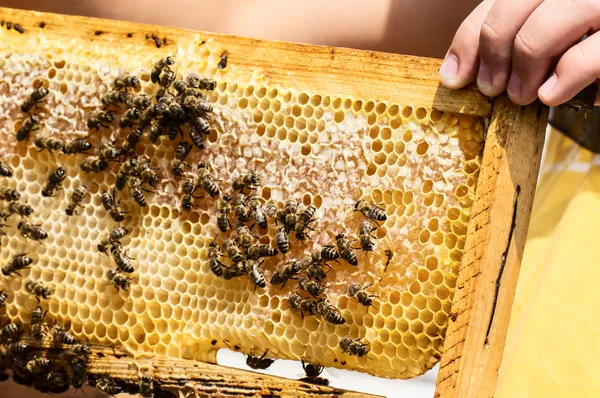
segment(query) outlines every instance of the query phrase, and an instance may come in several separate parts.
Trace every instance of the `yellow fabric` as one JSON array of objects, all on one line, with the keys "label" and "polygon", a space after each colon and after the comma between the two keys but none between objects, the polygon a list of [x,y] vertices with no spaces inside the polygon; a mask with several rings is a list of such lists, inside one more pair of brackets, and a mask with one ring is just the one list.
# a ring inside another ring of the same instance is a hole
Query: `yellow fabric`
[{"label": "yellow fabric", "polygon": [[507,338],[505,354],[500,371],[496,398],[543,397],[600,397],[600,232],[600,158],[580,147],[556,131],[550,131],[541,170],[541,175],[534,203],[532,217]]}]

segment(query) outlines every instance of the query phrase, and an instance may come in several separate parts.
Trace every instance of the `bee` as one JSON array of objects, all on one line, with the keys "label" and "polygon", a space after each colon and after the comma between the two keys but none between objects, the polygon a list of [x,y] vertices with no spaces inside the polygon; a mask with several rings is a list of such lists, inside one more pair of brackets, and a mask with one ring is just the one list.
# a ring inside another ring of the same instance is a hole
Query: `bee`
[{"label": "bee", "polygon": [[156,62],[153,66],[150,73],[151,81],[156,84],[159,83],[161,73],[165,68],[169,68],[169,66],[174,64],[175,62],[174,57],[170,56],[163,58]]},{"label": "bee", "polygon": [[44,283],[40,281],[36,281],[28,280],[25,284],[25,289],[28,293],[33,294],[36,298],[39,303],[40,298],[49,299],[52,294],[52,292]]},{"label": "bee", "polygon": [[285,266],[280,270],[275,272],[271,278],[270,283],[275,285],[282,284],[282,288],[284,287],[288,279],[294,279],[293,277],[299,274],[302,270],[301,265],[296,261],[294,261],[290,264]]},{"label": "bee", "polygon": [[43,310],[41,306],[37,306],[32,310],[31,319],[31,331],[33,338],[40,340],[43,336],[43,324],[46,313]]},{"label": "bee", "polygon": [[63,147],[63,143],[59,138],[43,135],[35,138],[34,145],[38,148],[40,152],[46,150],[52,153],[55,150],[60,151]]},{"label": "bee", "polygon": [[360,225],[359,232],[359,236],[360,248],[364,251],[368,253],[374,251],[375,243],[374,239],[377,239],[370,234],[378,228],[373,227],[371,222],[367,220],[363,220]]},{"label": "bee", "polygon": [[388,219],[384,211],[380,207],[371,204],[366,201],[361,199],[356,202],[354,207],[356,207],[354,211],[358,211],[362,213],[366,217],[374,221],[384,221]]},{"label": "bee", "polygon": [[49,94],[49,89],[41,87],[32,92],[25,100],[21,106],[21,111],[27,113],[39,102],[45,97]]},{"label": "bee", "polygon": [[105,190],[101,194],[101,199],[104,209],[109,212],[109,214],[114,221],[119,222],[123,221],[125,219],[124,214],[125,213],[120,210],[119,205],[120,201],[118,202],[115,201],[115,192],[113,187],[113,193],[111,194]]},{"label": "bee", "polygon": [[241,192],[244,188],[247,188],[253,190],[257,189],[260,185],[260,180],[257,174],[253,172],[249,172],[241,175],[234,179],[232,186],[234,190]]},{"label": "bee", "polygon": [[159,104],[154,104],[144,111],[141,116],[139,120],[138,126],[140,129],[144,129],[147,126],[161,113]]},{"label": "bee", "polygon": [[32,373],[40,373],[47,370],[51,367],[51,361],[45,358],[35,358],[27,362],[26,368]]},{"label": "bee", "polygon": [[169,122],[168,118],[163,118],[158,122],[153,124],[151,127],[149,134],[149,138],[152,143],[157,143],[160,138],[161,137],[167,134],[166,129],[168,126]]},{"label": "bee", "polygon": [[295,230],[296,239],[300,240],[304,240],[306,237],[305,229],[312,229],[308,225],[314,221],[313,217],[316,211],[315,207],[311,205],[307,206],[302,206],[296,217]]},{"label": "bee", "polygon": [[198,116],[203,117],[207,113],[213,112],[213,108],[212,104],[203,98],[194,96],[186,96],[183,102],[183,107],[190,112],[194,113]]},{"label": "bee", "polygon": [[282,228],[279,228],[275,236],[277,245],[280,251],[284,254],[288,252],[289,248],[289,237],[284,227],[280,227]]},{"label": "bee", "polygon": [[86,363],[85,360],[78,358],[72,360],[70,368],[71,372],[71,376],[70,381],[72,386],[77,389],[82,388],[87,379]]},{"label": "bee", "polygon": [[255,197],[253,197],[248,200],[248,207],[250,211],[252,217],[256,225],[258,225],[262,229],[267,229],[268,225],[267,224],[267,216],[270,210],[263,207],[259,199]]},{"label": "bee", "polygon": [[116,174],[115,181],[115,185],[117,190],[122,191],[127,183],[130,175],[133,171],[135,167],[136,163],[135,159],[130,159],[122,164]]},{"label": "bee", "polygon": [[57,344],[74,345],[79,343],[77,339],[64,329],[58,326],[54,326],[52,330],[52,335],[55,343]]},{"label": "bee", "polygon": [[31,132],[39,129],[39,118],[35,115],[33,115],[24,121],[23,125],[17,130],[16,137],[17,141],[27,141]]},{"label": "bee", "polygon": [[386,263],[384,269],[384,273],[386,272],[389,265],[390,264],[393,257],[393,253],[390,249],[386,249],[384,252],[386,256]]},{"label": "bee", "polygon": [[120,394],[122,391],[122,387],[114,381],[107,378],[102,378],[97,381],[96,386],[99,390],[109,395],[114,396]]},{"label": "bee", "polygon": [[137,76],[131,75],[131,76],[124,74],[119,75],[114,81],[114,86],[116,90],[126,90],[129,88],[140,88],[140,82]]},{"label": "bee", "polygon": [[130,273],[134,272],[134,268],[131,260],[125,252],[121,251],[120,246],[113,244],[110,250],[113,259],[119,270],[126,273]]},{"label": "bee", "polygon": [[16,342],[14,343],[10,343],[6,348],[7,353],[8,353],[14,356],[20,355],[25,353],[29,347],[26,343],[22,342]]},{"label": "bee", "polygon": [[24,269],[31,265],[33,261],[26,253],[16,254],[4,267],[3,266],[1,271],[3,275],[7,277],[13,275],[11,274],[16,274],[20,276],[19,271]]},{"label": "bee", "polygon": [[345,337],[340,340],[339,345],[343,352],[351,355],[355,355],[359,357],[363,357],[367,355],[369,351],[366,347],[369,344],[363,344],[359,338],[355,340],[349,337]]},{"label": "bee", "polygon": [[68,350],[64,351],[64,357],[71,358],[76,358],[85,357],[91,354],[91,349],[89,345],[87,344],[73,344]]},{"label": "bee", "polygon": [[325,297],[323,297],[317,300],[317,313],[323,316],[324,320],[328,322],[336,325],[343,324],[346,322],[339,309],[333,305],[329,303]]},{"label": "bee", "polygon": [[361,285],[355,282],[354,282],[349,285],[348,293],[350,297],[356,298],[359,303],[366,307],[372,306],[373,302],[372,298],[377,296],[373,295],[369,295],[365,290],[373,283],[369,283],[361,287]]},{"label": "bee", "polygon": [[213,177],[210,173],[209,167],[204,163],[200,163],[197,168],[197,172],[199,176],[199,184],[202,189],[213,198],[219,196],[220,192],[218,186],[214,182]]},{"label": "bee", "polygon": [[136,145],[140,142],[143,136],[143,134],[142,130],[138,128],[139,129],[133,129],[127,136],[126,140],[123,144],[121,149],[125,153],[131,153],[135,151],[135,149]]},{"label": "bee", "polygon": [[193,144],[198,148],[202,150],[205,146],[204,144],[204,140],[202,135],[209,135],[210,131],[210,126],[208,122],[204,118],[191,115],[189,121],[186,125],[190,138]]},{"label": "bee", "polygon": [[42,240],[47,239],[48,235],[39,225],[35,225],[27,222],[23,220],[21,220],[18,225],[18,229],[23,237],[32,239],[38,241]]},{"label": "bee", "polygon": [[304,358],[301,359],[303,370],[305,371],[306,377],[299,379],[301,381],[318,385],[324,386],[328,386],[331,382],[325,378],[320,377],[324,369],[322,365],[315,365],[311,363],[305,363]]},{"label": "bee", "polygon": [[356,255],[353,250],[344,233],[339,233],[336,237],[336,241],[339,253],[341,257],[350,264],[354,266],[358,266],[358,260]]},{"label": "bee", "polygon": [[18,336],[20,332],[19,327],[19,325],[14,323],[9,323],[0,329],[0,339],[5,341],[9,339],[12,339]]},{"label": "bee", "polygon": [[160,106],[162,111],[164,112],[164,116],[166,116],[172,119],[178,120],[185,118],[186,115],[184,110],[180,104],[171,97],[162,97],[159,101]]},{"label": "bee", "polygon": [[228,228],[232,225],[229,220],[228,215],[231,210],[231,205],[230,203],[232,199],[229,195],[225,195],[219,200],[217,219],[217,224],[219,228],[222,232],[226,232]]},{"label": "bee", "polygon": [[246,204],[246,196],[241,193],[236,193],[232,203],[235,214],[237,219],[240,223],[244,223],[248,221],[250,217],[250,212]]},{"label": "bee", "polygon": [[246,258],[253,260],[257,260],[264,257],[269,257],[277,255],[278,253],[277,249],[267,244],[253,244],[246,248]]},{"label": "bee", "polygon": [[109,246],[119,245],[122,238],[129,234],[129,230],[124,227],[118,227],[109,231],[109,233],[104,236],[100,243],[97,247],[99,252],[106,253]]},{"label": "bee", "polygon": [[112,112],[108,111],[96,111],[91,114],[87,122],[88,129],[93,129],[97,130],[101,127],[108,127],[107,125],[114,121],[114,116]]},{"label": "bee", "polygon": [[227,67],[228,59],[228,51],[225,51],[221,54],[220,59],[220,60],[218,64],[218,69],[222,70],[226,68]]},{"label": "bee", "polygon": [[188,165],[184,162],[187,156],[191,150],[191,144],[186,141],[181,141],[178,145],[174,152],[174,157],[171,163],[171,173],[175,176],[182,176],[184,172],[183,167]]},{"label": "bee", "polygon": [[243,260],[243,256],[241,251],[236,245],[233,240],[229,239],[226,239],[223,243],[223,249],[227,256],[231,259],[233,263],[238,263],[242,261]]},{"label": "bee", "polygon": [[216,88],[216,83],[214,80],[204,77],[200,77],[197,75],[192,73],[187,76],[186,80],[187,84],[192,87],[198,89],[212,91]]},{"label": "bee", "polygon": [[194,194],[198,187],[199,181],[199,175],[192,173],[187,173],[187,177],[183,180],[182,187],[182,203],[181,203],[183,211],[190,211],[193,206],[197,206],[193,202]]},{"label": "bee", "polygon": [[65,211],[65,212],[69,217],[77,213],[75,211],[77,207],[84,207],[80,204],[85,198],[89,192],[89,188],[85,185],[81,185],[75,189],[72,194],[71,199]]},{"label": "bee", "polygon": [[129,108],[136,108],[140,110],[144,110],[148,109],[151,105],[150,101],[145,95],[140,95],[136,96],[130,93],[123,93],[121,101]]},{"label": "bee", "polygon": [[285,205],[284,209],[277,210],[275,217],[277,222],[281,222],[285,228],[286,232],[289,233],[295,231],[296,221],[296,212],[298,205],[297,201],[292,200],[288,200]]},{"label": "bee", "polygon": [[122,289],[127,292],[131,285],[133,279],[123,275],[121,273],[118,269],[109,269],[106,274],[107,278],[115,287],[119,292],[121,288]]},{"label": "bee", "polygon": [[306,273],[309,278],[319,282],[326,278],[326,274],[321,267],[321,264],[318,262],[314,262],[314,261],[305,269]]},{"label": "bee", "polygon": [[209,269],[218,277],[223,275],[223,269],[224,265],[220,262],[219,258],[221,254],[220,250],[217,245],[215,241],[214,241],[209,244],[207,257]]},{"label": "bee", "polygon": [[86,173],[94,172],[99,173],[107,169],[109,164],[104,160],[99,157],[95,156],[91,156],[84,159],[80,164],[80,169]]},{"label": "bee", "polygon": [[140,379],[139,386],[140,395],[145,398],[152,398],[154,395],[154,382],[153,378],[149,375],[145,375]]},{"label": "bee", "polygon": [[158,83],[161,88],[166,90],[171,84],[175,79],[175,72],[169,69],[164,69],[162,72]]},{"label": "bee", "polygon": [[268,352],[268,348],[261,357],[257,357],[253,356],[253,351],[247,356],[246,363],[249,367],[256,370],[263,369],[263,370],[268,368],[274,363],[275,359],[265,358]]},{"label": "bee", "polygon": [[104,160],[106,162],[115,161],[121,156],[122,152],[121,150],[116,148],[113,144],[106,143],[102,143],[104,144],[101,144],[98,150],[100,159]]},{"label": "bee", "polygon": [[122,92],[114,91],[113,91],[104,95],[101,100],[102,104],[108,107],[109,106],[113,105],[115,106],[122,102],[126,102],[123,100],[125,99]]},{"label": "bee", "polygon": [[60,372],[51,371],[46,374],[47,387],[41,388],[38,385],[37,387],[40,391],[44,393],[55,394],[60,394],[66,392],[70,386],[68,376],[66,373]]},{"label": "bee", "polygon": [[305,312],[310,315],[314,315],[317,313],[317,309],[316,302],[310,299],[306,298],[302,298],[298,293],[294,293],[288,298],[290,307],[300,312],[303,320]]},{"label": "bee", "polygon": [[42,191],[42,196],[46,197],[50,197],[54,196],[55,190],[59,189],[59,185],[66,179],[66,174],[63,168],[59,167],[50,174],[47,182],[45,186]]},{"label": "bee", "polygon": [[11,177],[13,176],[13,172],[11,168],[0,160],[0,175],[4,177]]},{"label": "bee", "polygon": [[330,246],[329,245],[321,247],[320,254],[320,258],[324,261],[330,261],[337,260],[340,256],[338,252],[336,250],[334,246]]},{"label": "bee", "polygon": [[237,227],[238,241],[239,246],[246,248],[250,247],[255,241],[256,237],[252,235],[248,227],[244,226],[245,225],[241,225]]},{"label": "bee", "polygon": [[130,177],[129,182],[129,191],[132,198],[138,205],[142,207],[146,207],[147,203],[145,196],[141,187],[142,183],[142,180],[136,177]]},{"label": "bee", "polygon": [[126,112],[122,115],[119,121],[119,126],[122,128],[127,128],[127,127],[131,128],[136,121],[139,120],[142,114],[140,110],[137,108],[131,108]]},{"label": "bee", "polygon": [[63,154],[70,155],[72,154],[83,153],[91,149],[92,145],[90,142],[83,138],[78,138],[80,139],[75,139],[64,144],[62,150]]},{"label": "bee", "polygon": [[255,292],[257,287],[264,288],[266,287],[266,279],[263,271],[260,267],[262,263],[260,263],[254,260],[246,260],[246,266],[248,269],[248,274],[252,282],[255,286]]},{"label": "bee", "polygon": [[248,269],[245,263],[246,262],[241,261],[240,262],[234,263],[230,266],[225,269],[223,276],[225,280],[230,280],[236,277],[238,277],[244,275],[248,273]]},{"label": "bee", "polygon": [[313,281],[307,278],[303,277],[298,280],[298,288],[307,292],[316,298],[323,294],[324,290],[323,286],[319,283],[317,281]]},{"label": "bee", "polygon": [[15,214],[15,213],[23,217],[27,217],[31,215],[34,211],[32,207],[30,205],[22,203],[15,201],[13,201],[9,203],[8,208],[9,214]]},{"label": "bee", "polygon": [[0,290],[0,308],[5,306],[5,304],[8,298],[8,295],[3,291],[5,290]]}]

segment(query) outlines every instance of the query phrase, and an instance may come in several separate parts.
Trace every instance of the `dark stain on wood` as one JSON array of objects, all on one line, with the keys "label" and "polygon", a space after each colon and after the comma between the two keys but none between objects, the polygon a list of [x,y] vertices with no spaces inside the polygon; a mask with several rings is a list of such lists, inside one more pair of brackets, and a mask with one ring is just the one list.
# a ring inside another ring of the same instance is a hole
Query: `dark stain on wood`
[{"label": "dark stain on wood", "polygon": [[155,34],[153,32],[151,36],[156,46],[156,48],[161,48],[162,44],[162,42],[158,36]]},{"label": "dark stain on wood", "polygon": [[103,34],[104,32],[99,30],[97,31],[96,31],[93,33],[97,36],[99,36]]},{"label": "dark stain on wood", "polygon": [[127,37],[129,38],[133,37],[133,33],[127,33]]},{"label": "dark stain on wood", "polygon": [[25,31],[23,27],[19,24],[18,23],[14,25],[14,29],[21,34],[23,34]]},{"label": "dark stain on wood", "polygon": [[43,29],[46,27],[46,23],[43,21],[42,20],[39,24],[39,27]]},{"label": "dark stain on wood", "polygon": [[12,22],[7,22],[6,25],[7,30],[11,30],[13,25]]}]

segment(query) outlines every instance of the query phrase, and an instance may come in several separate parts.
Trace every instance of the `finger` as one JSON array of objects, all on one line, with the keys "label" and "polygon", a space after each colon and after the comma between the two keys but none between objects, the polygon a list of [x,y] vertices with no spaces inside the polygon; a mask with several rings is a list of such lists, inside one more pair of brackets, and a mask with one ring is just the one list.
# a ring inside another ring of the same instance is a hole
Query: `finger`
[{"label": "finger", "polygon": [[516,35],[533,11],[541,4],[544,0],[520,0],[517,7],[514,0],[496,0],[482,25],[479,46],[480,61],[477,82],[479,88],[485,95],[492,96],[498,95],[505,91],[511,69],[512,49]]},{"label": "finger", "polygon": [[508,85],[508,92],[512,101],[520,105],[527,105],[536,99],[538,90],[548,75],[553,59],[561,54],[579,41],[581,37],[589,31],[597,31],[600,14],[600,2],[584,0],[546,0],[533,12],[517,35],[513,47],[512,73]]},{"label": "finger", "polygon": [[474,80],[477,71],[478,63],[478,59],[479,37],[482,23],[493,4],[493,0],[485,0],[475,8],[475,9],[460,26],[455,35],[452,43],[439,72],[441,83],[445,86],[452,89],[457,89],[465,86]]},{"label": "finger", "polygon": [[568,50],[560,59],[553,73],[539,89],[538,94],[541,101],[547,105],[554,106],[561,104],[569,100],[586,87],[600,77],[600,38],[600,33],[596,33]]}]

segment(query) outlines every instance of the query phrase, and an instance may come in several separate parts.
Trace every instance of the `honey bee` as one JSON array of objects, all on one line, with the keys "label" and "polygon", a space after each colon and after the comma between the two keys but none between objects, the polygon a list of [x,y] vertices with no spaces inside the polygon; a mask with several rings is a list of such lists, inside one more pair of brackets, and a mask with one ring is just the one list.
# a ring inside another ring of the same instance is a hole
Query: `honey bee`
[{"label": "honey bee", "polygon": [[193,202],[194,194],[198,187],[200,177],[194,173],[187,173],[185,178],[182,183],[182,201],[181,206],[184,211],[190,211],[193,206],[197,206]]},{"label": "honey bee", "polygon": [[139,120],[142,114],[142,112],[137,108],[131,108],[122,115],[119,121],[119,126],[122,128],[131,128],[137,120]]},{"label": "honey bee", "polygon": [[367,220],[363,220],[360,225],[359,232],[359,239],[360,245],[362,250],[368,253],[374,251],[375,243],[374,239],[377,239],[370,233],[377,229],[376,227],[373,227],[371,222]]},{"label": "honey bee", "polygon": [[120,394],[122,391],[122,387],[112,380],[107,378],[100,378],[96,383],[96,388],[105,393],[109,395],[114,396]]},{"label": "honey bee", "polygon": [[185,118],[186,114],[182,106],[176,101],[175,101],[173,97],[162,97],[159,101],[160,106],[161,110],[164,114],[166,116],[174,120],[180,120]]},{"label": "honey bee", "polygon": [[349,337],[345,337],[340,340],[339,345],[343,352],[360,357],[363,357],[367,355],[369,351],[366,347],[369,344],[363,344],[359,338],[355,340]]},{"label": "honey bee", "polygon": [[120,211],[119,205],[120,201],[116,202],[115,199],[115,193],[114,188],[112,194],[104,190],[101,194],[101,199],[104,209],[109,212],[109,214],[114,221],[119,222],[123,221],[125,218],[124,216],[125,212]]},{"label": "honey bee", "polygon": [[82,388],[85,383],[87,379],[86,362],[85,360],[78,358],[74,358],[71,362],[70,370],[71,376],[70,380],[71,384],[74,388],[78,389]]},{"label": "honey bee", "polygon": [[80,169],[86,173],[94,172],[99,173],[107,169],[109,164],[104,160],[99,157],[95,156],[91,156],[84,159],[80,164]]},{"label": "honey bee", "polygon": [[19,328],[20,329],[18,324],[13,323],[9,323],[0,329],[0,340],[6,341],[7,340],[12,339],[18,336],[20,332]]},{"label": "honey bee", "polygon": [[17,214],[23,217],[27,217],[31,215],[34,211],[32,207],[30,205],[22,203],[15,201],[11,201],[8,206],[8,210],[10,215],[15,214]]},{"label": "honey bee", "polygon": [[8,298],[8,295],[3,291],[5,290],[0,290],[0,308],[5,306],[5,304]]},{"label": "honey bee", "polygon": [[39,102],[45,97],[49,94],[49,89],[41,87],[32,92],[25,100],[21,106],[22,112],[28,113]]},{"label": "honey bee", "polygon": [[164,68],[168,68],[175,63],[174,56],[169,56],[164,58],[163,58],[156,62],[153,66],[150,73],[151,81],[156,84],[160,82],[160,76]]},{"label": "honey bee", "polygon": [[202,135],[210,135],[210,126],[207,120],[203,117],[193,114],[188,114],[189,118],[189,122],[186,124],[190,138],[195,146],[200,149],[204,149],[204,140]]},{"label": "honey bee", "polygon": [[143,112],[139,120],[138,126],[140,129],[144,129],[147,126],[161,113],[159,104],[155,104],[153,105],[152,105],[147,109]]},{"label": "honey bee", "polygon": [[278,210],[275,215],[276,221],[282,223],[285,229],[288,234],[293,231],[295,231],[296,221],[296,212],[298,205],[297,201],[292,200],[288,200],[285,205],[284,209]]},{"label": "honey bee", "polygon": [[77,339],[64,329],[58,326],[54,326],[51,332],[55,343],[57,344],[74,345],[79,343]]},{"label": "honey bee", "polygon": [[323,286],[319,282],[311,280],[305,277],[301,277],[303,278],[298,279],[298,285],[299,289],[307,292],[316,298],[323,294],[324,290]]},{"label": "honey bee", "polygon": [[343,324],[346,322],[339,309],[333,305],[329,303],[325,297],[323,297],[317,300],[317,313],[323,316],[324,320],[328,322],[336,325]]},{"label": "honey bee", "polygon": [[281,253],[287,253],[289,249],[289,237],[287,231],[286,233],[285,227],[280,227],[277,232],[275,237],[278,248]]},{"label": "honey bee", "polygon": [[122,153],[120,149],[116,148],[113,144],[108,143],[104,143],[100,145],[98,150],[100,159],[104,160],[105,162],[116,161],[120,157]]},{"label": "honey bee", "polygon": [[140,379],[139,386],[139,392],[142,397],[146,398],[150,398],[154,397],[154,382],[153,378],[149,375],[145,375]]},{"label": "honey bee", "polygon": [[262,263],[260,263],[254,260],[247,260],[246,265],[250,279],[255,286],[255,292],[257,287],[264,288],[266,287],[266,279],[263,271],[260,267]]},{"label": "honey bee", "polygon": [[52,294],[52,292],[44,283],[40,281],[36,281],[28,280],[25,284],[25,290],[29,293],[35,296],[38,302],[42,299],[49,299]]},{"label": "honey bee", "polygon": [[11,274],[16,274],[20,276],[19,271],[24,269],[31,265],[33,261],[26,253],[16,254],[4,267],[3,266],[1,271],[3,275],[7,277],[13,275]]},{"label": "honey bee", "polygon": [[226,68],[227,67],[228,59],[228,51],[225,51],[221,54],[220,59],[220,60],[217,66],[218,66],[218,69],[222,70]]},{"label": "honey bee", "polygon": [[122,191],[127,183],[130,175],[134,170],[138,162],[134,159],[130,159],[123,163],[117,172],[115,180],[115,185],[117,190]]},{"label": "honey bee", "polygon": [[305,313],[309,315],[315,315],[317,312],[317,307],[316,302],[310,299],[306,298],[302,298],[298,293],[294,293],[288,298],[290,307],[300,312],[303,320]]},{"label": "honey bee", "polygon": [[62,150],[63,154],[68,155],[80,153],[84,153],[92,148],[92,144],[84,138],[78,138],[80,139],[75,139],[64,144]]},{"label": "honey bee", "polygon": [[158,83],[161,88],[166,90],[172,83],[175,79],[175,72],[169,69],[163,69]]},{"label": "honey bee", "polygon": [[16,189],[4,188],[0,188],[0,200],[9,201],[18,201],[20,198],[20,194]]},{"label": "honey bee", "polygon": [[11,343],[6,346],[6,352],[11,355],[15,356],[24,354],[27,350],[29,347],[26,343],[22,342],[13,342],[15,343]]},{"label": "honey bee", "polygon": [[54,196],[54,192],[58,189],[60,184],[66,179],[66,174],[63,168],[59,167],[50,174],[47,182],[45,186],[42,191],[42,196],[46,197],[50,197]]},{"label": "honey bee", "polygon": [[107,278],[115,287],[119,292],[121,288],[122,289],[127,292],[131,285],[133,279],[123,275],[121,273],[118,269],[109,269],[106,274]]},{"label": "honey bee", "polygon": [[130,153],[135,152],[135,148],[137,144],[142,140],[143,134],[142,130],[138,128],[139,129],[134,129],[128,134],[126,139],[121,148],[124,153]]},{"label": "honey bee", "polygon": [[213,112],[213,108],[212,104],[203,98],[194,96],[186,96],[183,102],[183,106],[186,110],[195,114],[202,117],[207,113]]},{"label": "honey bee", "polygon": [[140,82],[137,76],[122,74],[114,80],[114,86],[116,90],[126,90],[129,88],[140,88]]},{"label": "honey bee", "polygon": [[121,251],[120,245],[113,244],[110,250],[113,259],[119,270],[126,273],[130,273],[134,272],[134,268],[130,258],[125,252]]},{"label": "honey bee", "polygon": [[213,198],[219,196],[220,192],[218,187],[215,183],[209,169],[208,165],[204,163],[200,163],[197,168],[197,172],[199,176],[199,186],[208,194]]},{"label": "honey bee", "polygon": [[140,95],[136,96],[130,93],[123,93],[121,101],[129,108],[136,108],[140,110],[144,110],[148,109],[151,105],[150,101],[145,95]]},{"label": "honey bee", "polygon": [[4,177],[11,177],[13,176],[13,172],[11,168],[0,160],[0,175]]},{"label": "honey bee", "polygon": [[39,373],[48,370],[51,366],[51,361],[45,358],[35,358],[27,362],[26,368],[32,373]]},{"label": "honey bee", "polygon": [[324,386],[328,386],[331,382],[329,380],[320,376],[324,370],[323,366],[317,364],[317,365],[304,361],[304,358],[301,358],[302,366],[305,372],[306,376],[298,380],[313,384]]},{"label": "honey bee", "polygon": [[[361,287],[361,285],[355,282],[354,282],[349,285],[348,293],[350,297],[356,298],[359,303],[366,307],[372,306],[373,302],[372,298],[377,296],[373,295],[369,295],[365,290],[373,283],[369,283]],[[368,312],[368,307],[367,310]]]},{"label": "honey bee", "polygon": [[241,261],[240,262],[234,263],[230,266],[225,269],[223,276],[225,280],[230,280],[234,278],[239,277],[248,273],[248,269],[245,263],[246,262]]},{"label": "honey bee", "polygon": [[319,282],[326,278],[326,274],[321,267],[321,263],[313,261],[306,269],[306,273],[309,278]]},{"label": "honey bee", "polygon": [[277,255],[278,253],[277,249],[267,244],[252,244],[246,248],[246,257],[251,260],[257,260],[261,258],[267,257],[271,257]]},{"label": "honey bee", "polygon": [[295,228],[295,235],[297,240],[304,240],[306,237],[306,229],[310,229],[309,224],[315,221],[312,217],[313,217],[316,211],[315,207],[311,205],[307,206],[302,206],[298,212],[296,219]]},{"label": "honey bee", "polygon": [[122,102],[126,102],[123,100],[125,99],[122,92],[114,91],[113,91],[104,95],[101,100],[102,104],[106,106],[107,107],[112,105],[115,106]]},{"label": "honey bee", "polygon": [[232,205],[237,219],[240,223],[244,223],[248,221],[250,217],[250,212],[246,204],[246,196],[241,193],[236,193],[233,199]]},{"label": "honey bee", "polygon": [[52,153],[54,150],[59,151],[63,148],[63,142],[58,138],[45,135],[35,137],[34,145],[38,148],[40,152],[46,150]]},{"label": "honey bee", "polygon": [[209,244],[207,259],[208,263],[209,269],[218,277],[223,275],[223,268],[224,266],[219,259],[221,253],[215,241],[214,241]]},{"label": "honey bee", "polygon": [[16,137],[17,141],[27,141],[31,132],[39,129],[39,118],[35,115],[33,115],[24,121],[23,125],[17,130]]},{"label": "honey bee", "polygon": [[267,219],[267,215],[271,215],[271,207],[267,208],[263,207],[259,199],[255,197],[253,197],[248,200],[248,207],[255,224],[259,226],[262,230],[267,229],[268,225]]},{"label": "honey bee", "polygon": [[60,394],[66,392],[70,388],[69,379],[67,374],[63,372],[49,371],[46,376],[46,381],[47,385],[42,388],[38,385],[41,392],[51,394]]},{"label": "honey bee", "polygon": [[386,249],[384,252],[386,256],[386,261],[384,269],[384,273],[386,272],[389,265],[390,264],[393,257],[393,253],[390,249]]},{"label": "honey bee", "polygon": [[68,358],[76,358],[89,356],[91,352],[91,347],[87,344],[73,344],[69,349],[64,352],[64,356]]},{"label": "honey bee", "polygon": [[155,143],[163,136],[167,134],[166,128],[167,128],[170,122],[168,118],[161,118],[158,122],[153,124],[150,129],[149,138],[150,142]]},{"label": "honey bee", "polygon": [[196,89],[212,91],[216,88],[216,83],[214,80],[204,77],[200,77],[194,73],[190,73],[186,79],[188,85]]},{"label": "honey bee", "polygon": [[231,210],[231,205],[230,203],[232,199],[229,195],[225,195],[219,200],[217,219],[217,224],[219,228],[222,232],[226,232],[231,225],[228,215]]},{"label": "honey bee", "polygon": [[262,369],[263,370],[268,368],[274,363],[275,359],[265,358],[268,352],[268,348],[261,357],[257,357],[253,356],[252,350],[248,356],[247,355],[246,363],[250,368],[258,370]]},{"label": "honey bee", "polygon": [[81,185],[76,188],[73,192],[71,199],[65,211],[65,212],[69,217],[77,213],[75,211],[77,207],[84,207],[80,204],[85,198],[89,192],[89,188],[85,185]]},{"label": "honey bee", "polygon": [[285,266],[280,270],[275,272],[271,278],[270,283],[275,285],[282,284],[282,288],[284,287],[288,279],[294,279],[293,277],[299,274],[302,270],[301,265],[296,261],[294,261],[290,264]]},{"label": "honey bee", "polygon": [[223,249],[227,256],[231,259],[233,263],[238,263],[242,261],[243,260],[243,256],[241,251],[234,242],[234,241],[230,239],[226,239],[223,243]]},{"label": "honey bee", "polygon": [[358,259],[351,246],[347,239],[346,235],[343,233],[339,233],[336,237],[336,241],[339,253],[342,259],[343,259],[353,266],[358,266]]},{"label": "honey bee", "polygon": [[234,190],[241,192],[244,188],[247,188],[253,190],[257,189],[260,185],[260,180],[257,174],[253,172],[249,172],[241,175],[234,179],[232,186]]},{"label": "honey bee", "polygon": [[129,177],[129,191],[132,198],[138,205],[142,207],[146,207],[147,203],[145,196],[141,187],[142,183],[142,179],[135,177]]},{"label": "honey bee", "polygon": [[358,211],[362,213],[366,217],[374,221],[384,221],[388,219],[384,211],[380,207],[371,204],[366,201],[361,199],[356,202],[354,207],[356,207],[354,211]]},{"label": "honey bee", "polygon": [[33,310],[31,316],[31,331],[34,338],[39,340],[43,337],[44,331],[44,326],[43,324],[46,313],[43,310],[41,306],[36,306]]},{"label": "honey bee", "polygon": [[47,239],[48,235],[39,225],[35,225],[27,222],[23,220],[21,220],[18,225],[18,229],[23,237],[38,241],[42,240]]},{"label": "honey bee", "polygon": [[174,157],[171,163],[171,173],[175,176],[182,176],[184,172],[183,167],[188,165],[184,162],[187,156],[191,150],[191,144],[186,141],[181,141],[178,145],[174,152]]},{"label": "honey bee", "polygon": [[249,228],[243,225],[241,225],[237,227],[238,240],[237,238],[237,240],[239,245],[243,248],[247,248],[249,247],[255,242],[256,238],[250,231]]},{"label": "honey bee", "polygon": [[108,127],[107,125],[114,121],[114,116],[112,112],[108,111],[96,111],[91,114],[87,122],[88,129],[93,129],[97,130],[101,127]]},{"label": "honey bee", "polygon": [[99,252],[106,253],[109,246],[120,245],[120,240],[124,237],[129,234],[129,230],[124,227],[117,227],[109,231],[109,233],[104,236],[100,243],[97,247]]}]

